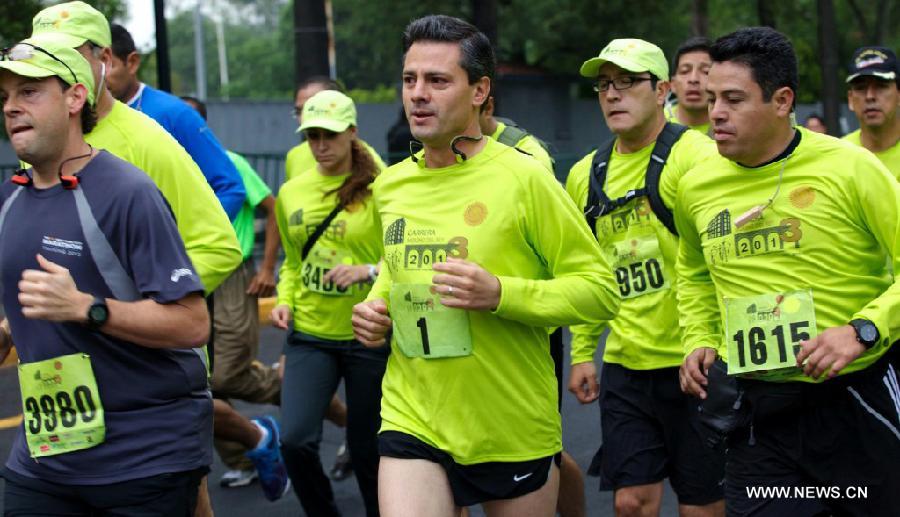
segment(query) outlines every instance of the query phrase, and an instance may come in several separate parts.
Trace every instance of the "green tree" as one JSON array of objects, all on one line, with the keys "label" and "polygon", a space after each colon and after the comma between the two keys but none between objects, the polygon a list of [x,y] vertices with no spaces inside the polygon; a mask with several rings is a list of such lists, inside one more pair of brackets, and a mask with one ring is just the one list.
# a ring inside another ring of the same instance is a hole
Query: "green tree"
[{"label": "green tree", "polygon": [[[597,53],[611,38],[636,37],[656,43],[669,55],[696,30],[698,0],[498,0],[498,37],[495,46],[500,64],[529,66],[557,76],[567,76],[577,80],[580,64]],[[370,0],[332,0],[337,74],[348,88],[376,92],[369,98],[388,99],[387,92],[400,84],[402,30],[413,18],[436,12],[471,19],[473,0],[392,0],[388,9],[384,3]],[[224,20],[231,83],[227,93],[232,97],[267,98],[290,98],[293,85],[293,24],[291,0],[218,0],[216,14]],[[814,102],[822,96],[822,88],[816,0],[735,2],[731,0],[705,0],[701,3],[706,16],[707,33],[712,39],[742,27],[770,23],[790,37],[795,46],[800,66],[799,102]],[[900,0],[876,0],[874,9],[865,10],[861,0],[833,0],[838,29],[832,36],[838,50],[839,73],[843,74],[855,47],[879,42],[897,49],[900,33],[889,30],[900,22]],[[194,91],[193,0],[172,0],[168,6],[177,13],[169,20],[170,48],[174,90],[182,94]],[[220,88],[214,26],[208,18],[204,23],[208,94],[217,98],[226,93]],[[142,77],[155,73],[146,65]],[[585,80],[582,95],[591,95]],[[7,2],[24,2],[36,0],[7,0]]]},{"label": "green tree", "polygon": [[[256,3],[245,0],[231,0],[218,3],[222,8],[215,13],[222,20],[229,75],[227,90],[222,86],[220,79],[215,23],[209,16],[203,16],[204,57],[206,62],[207,95],[211,98],[228,97],[262,99],[290,97],[292,90],[292,60],[290,3],[285,0],[268,0]],[[168,37],[173,93],[180,95],[196,93],[196,67],[194,49],[194,5],[186,4],[188,8],[177,11],[174,17],[168,19]],[[155,84],[155,55],[145,56],[140,75],[142,80]],[[277,10],[277,16],[271,14]]]}]

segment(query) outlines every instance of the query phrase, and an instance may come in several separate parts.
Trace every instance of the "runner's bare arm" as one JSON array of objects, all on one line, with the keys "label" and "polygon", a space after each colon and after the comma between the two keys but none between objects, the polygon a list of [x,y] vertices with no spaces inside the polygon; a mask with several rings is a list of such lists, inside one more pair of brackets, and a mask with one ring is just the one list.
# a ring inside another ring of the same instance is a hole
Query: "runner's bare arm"
[{"label": "runner's bare arm", "polygon": [[268,297],[274,294],[276,285],[274,272],[280,243],[280,238],[275,211],[275,198],[269,195],[258,204],[266,211],[265,235],[264,240],[264,256],[259,270],[251,281],[246,294],[262,297]]},{"label": "runner's bare arm", "polygon": [[[191,294],[173,303],[161,304],[151,299],[129,302],[107,299],[109,318],[100,330],[106,334],[143,346],[154,348],[189,348],[202,346],[209,337],[209,318],[204,298],[199,294]],[[19,301],[22,305],[22,313],[27,318],[61,322],[65,321],[83,323],[87,321],[88,310],[93,302],[93,295],[79,291],[67,269],[38,255],[37,260],[43,270],[25,270],[19,283]]]}]

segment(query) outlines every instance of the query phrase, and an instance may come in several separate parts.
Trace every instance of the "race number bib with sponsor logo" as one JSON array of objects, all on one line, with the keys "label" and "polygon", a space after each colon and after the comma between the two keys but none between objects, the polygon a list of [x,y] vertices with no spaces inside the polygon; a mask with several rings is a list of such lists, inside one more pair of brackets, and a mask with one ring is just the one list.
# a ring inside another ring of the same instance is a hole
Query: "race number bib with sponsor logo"
[{"label": "race number bib with sponsor logo", "polygon": [[18,370],[23,406],[25,435],[30,454],[34,458],[61,454],[93,447],[103,443],[106,429],[103,408],[88,354],[71,354],[33,363],[19,365]]},{"label": "race number bib with sponsor logo", "polygon": [[737,298],[724,298],[726,314],[725,320],[729,375],[782,369],[796,366],[796,355],[800,349],[799,343],[817,335],[812,290],[795,291]]},{"label": "race number bib with sponsor logo", "polygon": [[351,287],[341,288],[332,281],[325,282],[324,277],[336,266],[341,264],[352,265],[352,258],[347,253],[322,246],[316,246],[307,257],[302,266],[301,281],[306,288],[319,294],[331,296],[352,296]]},{"label": "race number bib with sponsor logo", "polygon": [[431,284],[394,284],[390,291],[391,313],[398,344],[402,352],[408,357],[419,357],[429,359],[467,356],[472,353],[473,347],[470,330],[468,312],[464,310],[446,307],[440,303],[440,295],[431,292]]},{"label": "race number bib with sponsor logo", "polygon": [[615,275],[622,298],[633,298],[663,290],[669,289],[669,282],[664,273],[664,262],[657,238],[654,234],[632,237],[616,242],[610,246]]}]

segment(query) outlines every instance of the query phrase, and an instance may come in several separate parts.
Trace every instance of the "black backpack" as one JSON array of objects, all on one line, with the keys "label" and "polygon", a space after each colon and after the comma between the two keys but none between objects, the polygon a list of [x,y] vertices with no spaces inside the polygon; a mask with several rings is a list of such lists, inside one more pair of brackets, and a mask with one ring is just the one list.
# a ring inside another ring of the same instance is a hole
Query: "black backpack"
[{"label": "black backpack", "polygon": [[584,212],[589,226],[594,233],[597,219],[609,214],[616,209],[639,197],[647,196],[651,209],[659,221],[674,235],[678,235],[674,222],[673,213],[664,204],[659,193],[659,183],[663,169],[673,146],[689,128],[668,121],[657,139],[651,154],[645,177],[645,186],[640,189],[628,191],[624,196],[614,200],[610,199],[603,190],[607,175],[609,163],[615,141],[615,136],[602,144],[595,153],[591,164],[590,175],[590,183],[587,202]]}]

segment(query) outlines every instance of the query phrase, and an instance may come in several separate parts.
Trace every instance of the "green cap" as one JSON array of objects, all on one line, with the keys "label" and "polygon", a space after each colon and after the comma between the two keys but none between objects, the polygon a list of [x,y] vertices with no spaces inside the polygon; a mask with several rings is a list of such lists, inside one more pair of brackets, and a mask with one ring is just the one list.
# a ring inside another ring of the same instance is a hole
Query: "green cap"
[{"label": "green cap", "polygon": [[637,73],[642,72],[649,72],[661,80],[669,81],[669,68],[663,51],[655,45],[646,41],[638,39],[615,39],[604,48],[597,57],[585,61],[581,67],[580,72],[583,77],[596,78],[602,65],[606,62],[610,62],[628,71]]},{"label": "green cap", "polygon": [[78,83],[83,85],[87,90],[89,104],[93,106],[95,101],[93,76],[89,63],[80,53],[71,47],[52,38],[42,37],[32,37],[17,44],[7,51],[0,63],[0,69],[5,69],[19,76],[35,78],[43,78],[57,76],[65,82],[71,85]]},{"label": "green cap", "polygon": [[303,107],[301,118],[301,124],[297,131],[302,131],[309,128],[322,128],[337,133],[345,131],[348,127],[357,125],[357,117],[354,103],[348,96],[338,91],[330,90],[325,90],[317,93],[307,100]]},{"label": "green cap", "polygon": [[73,1],[52,6],[42,10],[32,20],[33,29],[32,36],[53,33],[65,35],[67,45],[73,48],[78,47],[89,41],[101,47],[111,47],[111,33],[108,21],[102,13],[91,6],[81,1]]}]

